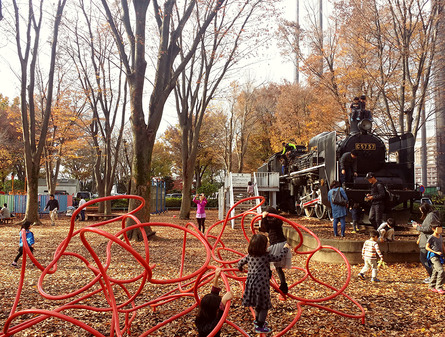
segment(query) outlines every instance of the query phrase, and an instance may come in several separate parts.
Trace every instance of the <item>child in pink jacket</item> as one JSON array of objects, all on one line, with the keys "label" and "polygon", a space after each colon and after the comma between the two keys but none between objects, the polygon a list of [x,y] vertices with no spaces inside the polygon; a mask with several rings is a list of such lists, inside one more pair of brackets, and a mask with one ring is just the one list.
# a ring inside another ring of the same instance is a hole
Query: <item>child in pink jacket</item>
[{"label": "child in pink jacket", "polygon": [[199,226],[199,230],[203,233],[205,232],[205,228],[204,224],[206,218],[205,207],[207,203],[207,199],[205,197],[204,192],[199,195],[197,194],[193,200],[193,201],[197,206],[196,218]]}]

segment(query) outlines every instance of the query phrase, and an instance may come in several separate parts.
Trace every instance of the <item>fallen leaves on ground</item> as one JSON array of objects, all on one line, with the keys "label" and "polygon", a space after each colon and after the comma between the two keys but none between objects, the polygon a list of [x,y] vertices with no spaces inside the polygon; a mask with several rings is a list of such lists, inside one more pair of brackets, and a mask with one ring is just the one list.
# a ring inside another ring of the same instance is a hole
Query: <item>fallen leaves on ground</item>
[{"label": "fallen leaves on ground", "polygon": [[[422,281],[427,276],[420,263],[388,264],[378,272],[381,283],[371,283],[369,273],[366,280],[360,280],[355,277],[363,265],[352,266],[352,277],[345,293],[360,303],[366,312],[365,325],[358,319],[344,317],[304,304],[301,318],[285,336],[339,336],[343,337],[362,336],[445,336],[444,308],[445,296],[430,292]],[[156,237],[150,241],[150,265],[156,264],[152,278],[163,280],[178,277],[181,263],[181,254],[184,232],[166,227],[156,227]],[[17,291],[20,269],[9,266],[17,252],[19,228],[15,225],[1,225],[0,238],[3,246],[1,262],[0,295],[2,302],[0,309],[1,328],[8,317]],[[59,260],[57,273],[46,277],[43,286],[46,292],[54,295],[67,294],[87,284],[94,276],[90,270],[76,258],[67,256]],[[49,220],[44,218],[43,225],[32,227],[36,239],[35,256],[45,267],[52,260],[56,247],[67,237],[69,218],[61,218],[55,227],[51,226]],[[141,308],[131,327],[131,336],[137,336],[157,324],[192,305],[195,301],[189,297],[158,306],[155,311],[150,307]],[[42,272],[37,268],[28,264],[22,297],[17,310],[33,308],[52,310],[67,301],[50,301],[43,298],[37,290],[37,281]],[[15,335],[16,336],[92,336],[88,333],[62,320],[50,318]],[[129,279],[139,274],[143,268],[130,254],[117,245],[113,244],[111,261],[108,273],[118,279]],[[271,291],[274,308],[270,310],[267,319],[275,334],[284,328],[297,314],[296,300],[279,301],[277,293]],[[254,337],[253,320],[248,310],[241,305],[242,292],[238,282],[229,280],[235,298],[232,302],[228,318]],[[347,267],[342,265],[311,262],[310,269],[315,277],[338,288],[346,282]],[[153,336],[197,336],[194,321],[196,310],[188,314],[151,334]],[[71,309],[64,313],[88,324],[105,335],[109,335],[111,315],[107,313]],[[188,236],[185,263],[185,274],[194,272],[205,263],[205,249],[198,239]],[[332,294],[330,290],[308,279],[289,291],[294,295],[307,298],[322,298]],[[292,219],[307,227],[322,238],[332,237],[332,224],[328,221],[302,217]],[[246,254],[246,242],[239,227],[233,229],[228,225],[222,239],[225,245]],[[350,315],[360,315],[360,310],[344,296],[339,296],[323,305]],[[173,285],[160,285],[147,283],[136,302],[143,303],[166,292]],[[104,237],[88,232],[87,239],[103,261],[106,255],[107,241]],[[179,219],[178,212],[171,211],[151,217],[153,222],[164,222],[184,225],[190,221]],[[67,250],[79,253],[93,261],[77,236],[70,244]],[[81,302],[86,305],[107,306],[104,296],[100,293]],[[297,270],[285,270],[289,285],[302,277],[302,272]],[[207,214],[206,226],[217,222],[217,211],[209,210]],[[238,332],[226,324],[222,330],[222,336],[240,336]],[[117,233],[122,226],[119,222],[102,227],[111,233]],[[347,238],[364,241],[368,238],[363,234],[351,234],[348,227]],[[304,267],[304,257],[294,256],[292,264]],[[127,296],[116,287],[116,301],[125,301]],[[142,243],[133,243],[133,247],[143,256],[144,248]],[[200,288],[200,295],[208,293],[210,285]],[[140,283],[129,286],[129,291],[136,291]],[[33,316],[27,315],[13,322],[15,324]],[[76,230],[89,223],[77,222]],[[224,258],[232,255],[226,252]],[[212,233],[217,234],[219,228]],[[212,259],[211,264],[217,265]]]}]

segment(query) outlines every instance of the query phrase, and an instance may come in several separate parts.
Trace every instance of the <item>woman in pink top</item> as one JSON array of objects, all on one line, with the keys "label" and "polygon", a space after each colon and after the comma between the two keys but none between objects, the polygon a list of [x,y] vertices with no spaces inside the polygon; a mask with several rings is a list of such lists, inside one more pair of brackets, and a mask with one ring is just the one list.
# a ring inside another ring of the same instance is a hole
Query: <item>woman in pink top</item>
[{"label": "woman in pink top", "polygon": [[205,228],[204,224],[206,216],[205,209],[206,203],[207,205],[207,200],[205,197],[204,192],[199,195],[197,194],[193,200],[193,201],[197,206],[196,218],[199,226],[199,230],[203,233],[205,232]]}]

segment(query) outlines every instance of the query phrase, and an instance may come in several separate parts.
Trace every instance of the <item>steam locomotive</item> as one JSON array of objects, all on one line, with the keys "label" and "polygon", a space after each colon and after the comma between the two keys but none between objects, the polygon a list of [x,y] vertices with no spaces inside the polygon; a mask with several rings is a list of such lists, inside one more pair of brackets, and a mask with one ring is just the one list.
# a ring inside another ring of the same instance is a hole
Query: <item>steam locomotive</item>
[{"label": "steam locomotive", "polygon": [[286,165],[283,165],[283,158],[281,153],[274,154],[258,171],[263,172],[279,172],[280,187],[277,196],[277,205],[280,210],[302,214],[303,212],[308,216],[315,216],[319,218],[330,217],[331,208],[327,196],[330,184],[334,180],[339,180],[340,172],[339,161],[342,155],[355,149],[358,153],[357,164],[357,170],[358,176],[354,177],[352,182],[346,183],[343,186],[351,203],[356,201],[365,210],[370,208],[369,202],[365,201],[365,196],[370,190],[370,184],[365,178],[366,172],[373,171],[379,182],[383,182],[394,197],[387,208],[389,211],[395,208],[412,210],[413,200],[420,198],[421,194],[417,189],[414,178],[414,148],[415,140],[412,134],[408,133],[390,138],[388,142],[388,152],[384,141],[372,132],[372,120],[363,118],[359,123],[351,124],[351,131],[344,139],[338,139],[336,132],[324,132],[314,137],[309,141],[308,146],[297,146],[294,150],[287,152]]}]

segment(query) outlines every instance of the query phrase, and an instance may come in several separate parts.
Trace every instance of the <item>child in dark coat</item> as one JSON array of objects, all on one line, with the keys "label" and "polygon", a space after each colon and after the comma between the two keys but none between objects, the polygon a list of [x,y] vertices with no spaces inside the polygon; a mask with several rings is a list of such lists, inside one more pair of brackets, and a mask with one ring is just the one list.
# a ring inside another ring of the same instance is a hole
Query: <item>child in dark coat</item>
[{"label": "child in dark coat", "polygon": [[[218,281],[220,276],[221,270],[220,268],[216,268],[215,272],[213,284],[211,292],[203,297],[199,306],[199,310],[197,316],[195,320],[195,325],[197,326],[199,337],[206,337],[212,332],[219,322],[223,314],[226,302],[232,299],[233,295],[230,291],[225,294],[222,298],[219,295],[221,288],[218,288]],[[220,330],[215,335],[216,337],[220,337]]]},{"label": "child in dark coat", "polygon": [[[287,241],[282,228],[283,222],[282,220],[269,215],[272,214],[278,214],[278,211],[274,207],[268,206],[262,214],[261,227],[260,225],[259,231],[263,233],[267,233],[269,240],[270,246],[268,250],[272,255],[278,255],[282,252],[283,248]],[[283,268],[290,269],[292,260],[291,262],[292,255],[289,249],[287,253],[280,261],[274,263],[277,272],[280,280],[280,290],[286,295],[288,291],[288,287],[283,269]]]},{"label": "child in dark coat", "polygon": [[278,262],[286,255],[290,245],[286,243],[282,251],[279,255],[273,255],[267,251],[267,238],[261,234],[254,234],[249,242],[248,251],[249,255],[246,256],[238,262],[238,269],[242,272],[244,264],[248,264],[248,272],[242,301],[242,305],[246,307],[253,307],[255,311],[255,316],[254,327],[256,333],[267,333],[272,330],[265,324],[268,311],[272,306],[270,296],[270,284],[269,282],[271,273],[270,266],[270,262]]}]

